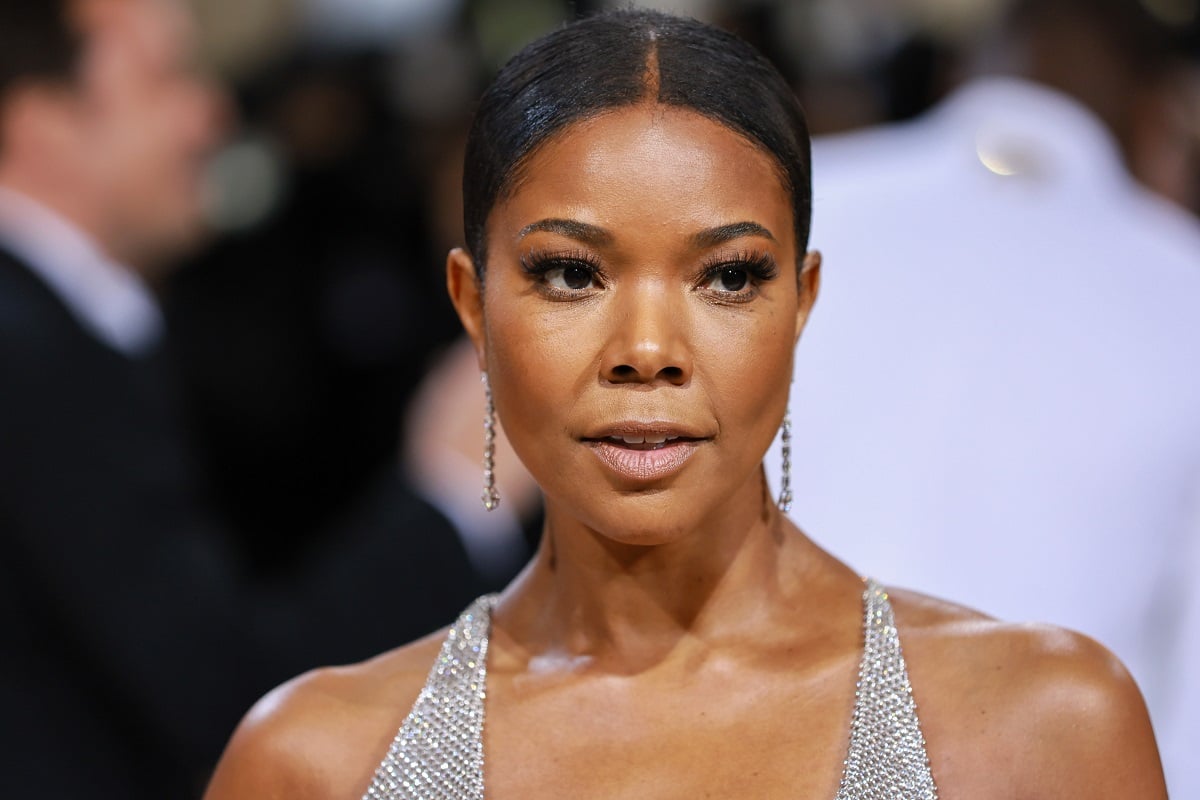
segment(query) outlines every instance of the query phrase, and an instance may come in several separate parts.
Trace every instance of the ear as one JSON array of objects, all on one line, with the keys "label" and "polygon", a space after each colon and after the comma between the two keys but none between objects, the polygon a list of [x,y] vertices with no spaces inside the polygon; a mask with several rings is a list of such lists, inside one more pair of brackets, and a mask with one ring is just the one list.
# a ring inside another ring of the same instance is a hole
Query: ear
[{"label": "ear", "polygon": [[475,349],[480,370],[486,369],[486,338],[484,328],[482,288],[476,272],[473,260],[469,254],[461,248],[454,248],[447,256],[446,276],[448,293],[463,326]]},{"label": "ear", "polygon": [[794,342],[798,341],[814,305],[819,291],[822,259],[820,252],[814,250],[807,253],[804,259],[798,278],[799,302],[797,307],[796,324],[794,336]]}]

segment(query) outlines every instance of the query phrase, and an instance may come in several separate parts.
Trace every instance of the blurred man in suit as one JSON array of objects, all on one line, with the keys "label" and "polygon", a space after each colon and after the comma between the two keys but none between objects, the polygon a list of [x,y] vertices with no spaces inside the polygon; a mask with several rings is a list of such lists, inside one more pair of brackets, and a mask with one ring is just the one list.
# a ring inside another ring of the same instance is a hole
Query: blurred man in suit
[{"label": "blurred man in suit", "polygon": [[264,690],[292,673],[329,659],[356,658],[413,637],[453,615],[474,591],[461,549],[446,522],[385,477],[345,519],[336,549],[310,554],[292,580],[270,587],[250,586],[203,502],[178,418],[158,306],[146,283],[195,239],[199,230],[202,165],[221,133],[221,99],[192,68],[193,29],[185,5],[170,0],[0,0],[0,649],[0,797],[180,798],[197,789],[240,713]]}]

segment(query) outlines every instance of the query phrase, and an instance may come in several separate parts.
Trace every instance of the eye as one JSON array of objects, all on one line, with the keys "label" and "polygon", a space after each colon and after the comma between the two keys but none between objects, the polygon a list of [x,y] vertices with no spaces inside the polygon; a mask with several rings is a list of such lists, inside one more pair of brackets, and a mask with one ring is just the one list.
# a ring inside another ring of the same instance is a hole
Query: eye
[{"label": "eye", "polygon": [[590,266],[579,264],[571,264],[550,269],[544,273],[544,280],[546,284],[554,288],[566,291],[577,291],[590,288],[594,280],[594,272]]},{"label": "eye", "polygon": [[749,275],[746,269],[738,267],[727,266],[717,270],[712,274],[707,288],[718,292],[737,293],[742,291],[749,281]]},{"label": "eye", "polygon": [[778,269],[772,256],[765,253],[746,252],[729,257],[723,257],[705,267],[697,287],[714,299],[721,302],[748,302],[757,297],[762,285],[773,280],[778,276]]},{"label": "eye", "polygon": [[590,297],[595,290],[602,289],[604,282],[601,267],[587,254],[575,254],[567,253],[547,254],[535,252],[520,258],[521,267],[539,292],[553,300],[575,300]]}]

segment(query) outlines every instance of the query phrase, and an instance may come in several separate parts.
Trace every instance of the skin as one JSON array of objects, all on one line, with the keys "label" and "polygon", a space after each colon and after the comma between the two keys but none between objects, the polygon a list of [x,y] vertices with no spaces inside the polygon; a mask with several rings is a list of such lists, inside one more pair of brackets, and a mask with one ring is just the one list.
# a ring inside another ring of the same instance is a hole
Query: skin
[{"label": "skin", "polygon": [[[798,256],[789,201],[770,157],[724,127],[691,112],[646,104],[611,112],[567,129],[534,154],[512,195],[497,205],[489,220],[490,259],[483,288],[466,253],[450,255],[447,281],[514,446],[546,494],[547,523],[543,546],[527,570],[503,593],[495,614],[489,664],[486,776],[489,799],[534,798],[834,797],[845,752],[861,648],[862,580],[807,539],[772,505],[759,463],[784,413],[793,348],[815,299],[821,259]],[[944,798],[1164,798],[1153,735],[1138,691],[1119,664],[1094,642],[1059,630],[1001,624],[974,612],[905,591],[891,594],[936,778]],[[313,672],[261,700],[236,733],[209,789],[208,799],[359,797],[422,685],[442,639],[440,633],[357,666]],[[704,436],[683,468],[665,479],[638,483],[607,469],[585,439],[613,420],[676,420]],[[522,271],[519,260],[534,251],[585,254],[602,266],[602,282],[564,297]],[[769,254],[779,269],[743,302],[733,302],[699,274],[697,265],[750,252]],[[748,221],[769,232],[698,246],[697,232]],[[528,227],[545,219],[567,219],[603,228],[607,235],[586,237]]]},{"label": "skin", "polygon": [[224,125],[224,100],[194,67],[195,29],[186,6],[173,0],[80,0],[71,7],[71,18],[84,42],[76,79],[71,82],[29,82],[6,96],[0,122],[0,185],[20,192],[54,210],[90,235],[112,259],[140,271],[151,272],[193,243],[201,231],[201,181],[205,160],[219,141]]}]

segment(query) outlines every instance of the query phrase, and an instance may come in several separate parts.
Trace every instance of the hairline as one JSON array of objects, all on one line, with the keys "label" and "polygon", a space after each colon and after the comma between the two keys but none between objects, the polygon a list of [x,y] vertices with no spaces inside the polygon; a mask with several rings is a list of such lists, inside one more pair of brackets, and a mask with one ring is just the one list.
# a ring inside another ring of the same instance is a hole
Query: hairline
[{"label": "hairline", "polygon": [[[594,122],[608,115],[625,112],[643,107],[649,109],[657,108],[691,114],[714,123],[736,136],[768,159],[786,195],[791,211],[792,224],[791,229],[795,232],[797,225],[793,186],[787,168],[773,152],[761,142],[730,124],[728,120],[689,105],[671,102],[660,97],[644,95],[633,101],[596,109],[569,120],[551,131],[514,162],[500,186],[484,223],[481,239],[484,259],[476,262],[476,274],[482,280],[486,267],[488,229],[496,208],[511,199],[518,193],[529,176],[528,165],[543,149],[584,125]],[[797,262],[803,261],[805,247],[797,247]],[[473,261],[477,254],[471,253]]]}]

